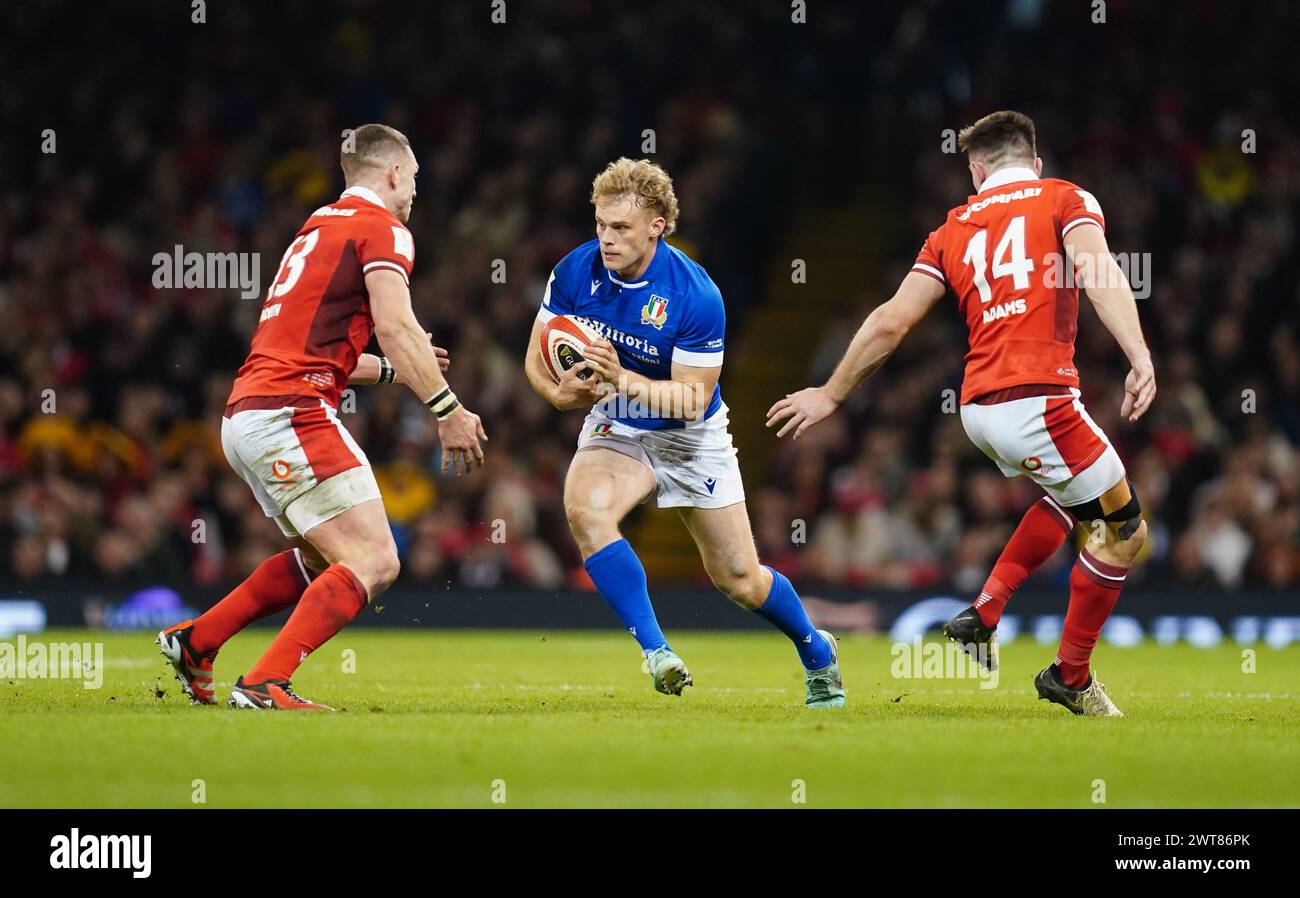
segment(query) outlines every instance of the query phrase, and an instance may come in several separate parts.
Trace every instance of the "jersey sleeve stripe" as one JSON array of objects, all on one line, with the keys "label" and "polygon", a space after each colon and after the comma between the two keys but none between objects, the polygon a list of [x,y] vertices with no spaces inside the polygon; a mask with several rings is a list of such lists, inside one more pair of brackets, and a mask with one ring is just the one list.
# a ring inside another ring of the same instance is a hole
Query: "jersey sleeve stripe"
[{"label": "jersey sleeve stripe", "polygon": [[544,324],[556,316],[557,314],[544,307],[540,307],[538,311],[537,319]]},{"label": "jersey sleeve stripe", "polygon": [[379,263],[384,263],[400,267],[404,271],[409,272],[412,264],[408,261],[404,261],[400,259],[391,257],[372,257],[365,263],[365,267]]},{"label": "jersey sleeve stripe", "polygon": [[939,269],[921,262],[916,262],[912,267],[913,271],[926,274],[936,279],[942,284],[946,285],[946,280],[943,274]]},{"label": "jersey sleeve stripe", "polygon": [[549,308],[551,297],[552,286],[556,278],[556,273],[552,271],[546,285],[542,301],[542,305]]},{"label": "jersey sleeve stripe", "polygon": [[717,367],[723,364],[724,351],[706,352],[699,352],[686,350],[680,347],[674,347],[672,358],[673,362],[695,367]]},{"label": "jersey sleeve stripe", "polygon": [[387,260],[374,260],[363,265],[363,272],[367,272],[379,268],[383,268],[395,270],[402,275],[404,281],[409,285],[409,276],[405,268],[396,262]]},{"label": "jersey sleeve stripe", "polygon": [[1084,224],[1092,224],[1096,225],[1104,231],[1104,224],[1102,220],[1093,216],[1084,215],[1073,219],[1062,227],[1061,232],[1062,237],[1075,227]]}]

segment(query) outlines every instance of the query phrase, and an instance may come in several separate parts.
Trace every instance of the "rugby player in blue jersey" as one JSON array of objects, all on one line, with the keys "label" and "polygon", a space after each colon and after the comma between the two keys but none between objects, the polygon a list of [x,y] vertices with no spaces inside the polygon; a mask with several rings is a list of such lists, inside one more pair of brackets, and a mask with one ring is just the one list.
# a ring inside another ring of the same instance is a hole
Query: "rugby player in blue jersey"
[{"label": "rugby player in blue jersey", "polygon": [[[654,494],[660,508],[677,507],[715,586],[732,601],[764,618],[791,639],[805,668],[807,706],[841,708],[845,700],[834,637],[813,626],[788,578],[759,562],[745,503],[743,487],[718,381],[724,356],[725,310],[720,292],[703,268],[665,240],[674,230],[679,211],[671,179],[660,166],[621,157],[593,179],[596,237],[562,258],[549,277],[524,366],[532,387],[559,410],[590,409],[565,484],[565,511],[591,580],[645,653],[656,690],[678,696],[693,680],[684,662],[670,648],[655,618],[643,565],[618,528],[623,517]],[[586,351],[586,362],[567,370],[557,384],[549,374],[539,348],[540,330],[555,314],[579,317],[605,337]]]}]

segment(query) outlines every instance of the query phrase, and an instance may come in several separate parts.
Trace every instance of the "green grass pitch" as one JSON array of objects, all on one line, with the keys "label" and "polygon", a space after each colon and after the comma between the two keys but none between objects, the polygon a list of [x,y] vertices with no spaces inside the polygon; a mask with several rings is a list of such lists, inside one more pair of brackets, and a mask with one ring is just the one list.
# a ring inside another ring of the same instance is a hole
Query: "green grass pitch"
[{"label": "green grass pitch", "polygon": [[359,629],[342,633],[310,658],[294,679],[302,694],[342,709],[331,715],[236,712],[224,707],[230,683],[248,667],[271,637],[271,630],[252,630],[229,643],[216,663],[219,707],[190,707],[147,635],[52,631],[33,638],[42,642],[105,640],[104,686],[90,691],[74,680],[0,679],[0,807],[194,807],[197,794],[205,807],[1003,807],[1254,807],[1300,805],[1300,649],[1256,648],[1255,672],[1244,672],[1241,646],[1100,648],[1095,663],[1126,719],[1081,719],[1035,698],[1031,679],[1053,650],[1024,639],[1003,647],[1000,686],[987,691],[970,679],[893,679],[886,638],[843,638],[840,656],[850,703],[843,712],[804,710],[801,669],[790,645],[776,634],[677,632],[672,643],[692,669],[696,685],[678,699],[654,693],[632,640],[619,632],[474,632]]}]

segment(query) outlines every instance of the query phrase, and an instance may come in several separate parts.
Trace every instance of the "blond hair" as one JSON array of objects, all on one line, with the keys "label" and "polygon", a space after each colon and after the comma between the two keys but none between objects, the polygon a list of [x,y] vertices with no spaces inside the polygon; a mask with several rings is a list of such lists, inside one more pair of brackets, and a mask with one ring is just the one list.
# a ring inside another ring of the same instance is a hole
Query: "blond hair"
[{"label": "blond hair", "polygon": [[628,197],[636,206],[652,210],[656,215],[664,218],[666,223],[663,237],[675,233],[679,210],[671,178],[663,168],[645,159],[637,160],[622,157],[610,164],[593,179],[590,201],[595,204],[601,200]]}]

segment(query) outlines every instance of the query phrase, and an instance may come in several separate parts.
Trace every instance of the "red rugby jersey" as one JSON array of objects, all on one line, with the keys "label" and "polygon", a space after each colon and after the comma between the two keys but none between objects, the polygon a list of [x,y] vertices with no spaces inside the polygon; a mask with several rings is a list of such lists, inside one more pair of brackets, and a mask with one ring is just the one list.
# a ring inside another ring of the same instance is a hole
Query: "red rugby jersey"
[{"label": "red rugby jersey", "polygon": [[347,189],[336,202],[318,209],[308,218],[285,253],[264,300],[259,325],[252,338],[251,352],[238,373],[228,402],[255,396],[318,396],[335,408],[374,328],[363,274],[380,268],[398,271],[408,284],[415,252],[412,237],[399,218],[387,209],[373,191],[363,186]]},{"label": "red rugby jersey", "polygon": [[969,329],[969,343],[960,402],[966,403],[986,393],[1021,384],[1080,384],[1074,361],[1079,292],[1061,241],[1072,228],[1088,223],[1104,228],[1103,210],[1091,194],[1066,180],[1038,178],[1032,169],[1016,167],[996,171],[967,202],[950,210],[943,225],[929,235],[911,270],[933,277],[954,291]]}]

